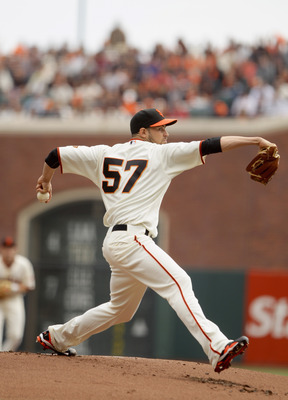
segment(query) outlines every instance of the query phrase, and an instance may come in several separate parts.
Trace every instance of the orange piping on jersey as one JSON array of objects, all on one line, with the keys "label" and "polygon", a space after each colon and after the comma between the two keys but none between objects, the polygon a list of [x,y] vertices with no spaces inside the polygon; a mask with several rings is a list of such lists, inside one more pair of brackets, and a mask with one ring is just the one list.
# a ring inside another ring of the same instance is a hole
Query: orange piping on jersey
[{"label": "orange piping on jersey", "polygon": [[141,244],[137,238],[136,234],[134,237],[134,239],[156,262],[170,277],[176,284],[179,290],[184,303],[195,322],[196,323],[203,334],[207,339],[210,343],[210,347],[212,351],[220,355],[220,352],[219,352],[212,348],[211,344],[211,340],[208,336],[203,330],[197,320],[187,303],[184,296],[180,285],[177,281],[166,269],[153,255],[149,252],[143,244]]},{"label": "orange piping on jersey", "polygon": [[61,159],[59,147],[57,147],[57,153],[60,166],[60,169],[62,175],[63,173],[63,169]]},{"label": "orange piping on jersey", "polygon": [[205,140],[202,140],[199,145],[199,150],[202,163],[205,164],[205,163],[202,153],[202,142]]},{"label": "orange piping on jersey", "polygon": [[137,137],[131,139],[130,138],[129,143],[135,141],[139,141],[144,142],[144,140],[139,138],[135,138]]}]

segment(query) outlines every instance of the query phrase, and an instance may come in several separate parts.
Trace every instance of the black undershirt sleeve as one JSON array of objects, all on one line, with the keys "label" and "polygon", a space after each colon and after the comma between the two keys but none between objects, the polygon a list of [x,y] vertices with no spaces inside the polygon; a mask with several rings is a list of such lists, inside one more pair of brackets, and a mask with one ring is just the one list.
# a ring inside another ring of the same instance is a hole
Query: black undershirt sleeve
[{"label": "black undershirt sleeve", "polygon": [[215,138],[210,138],[202,141],[201,144],[201,155],[203,156],[215,153],[222,152],[221,144],[220,141],[221,137],[213,137]]},{"label": "black undershirt sleeve", "polygon": [[54,169],[58,168],[60,164],[58,156],[58,153],[57,148],[55,148],[49,153],[45,160],[48,166]]}]

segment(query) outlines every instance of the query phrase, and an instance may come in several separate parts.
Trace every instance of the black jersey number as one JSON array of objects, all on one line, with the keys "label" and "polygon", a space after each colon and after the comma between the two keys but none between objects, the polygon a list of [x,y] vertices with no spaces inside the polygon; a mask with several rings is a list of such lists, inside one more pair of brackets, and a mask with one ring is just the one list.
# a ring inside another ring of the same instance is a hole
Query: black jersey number
[{"label": "black jersey number", "polygon": [[[118,188],[120,183],[121,177],[120,172],[116,170],[110,169],[111,166],[122,166],[124,160],[121,159],[109,158],[108,157],[104,159],[103,168],[103,173],[105,177],[113,180],[111,185],[108,181],[103,181],[102,184],[103,191],[106,193],[114,193]],[[139,160],[128,160],[125,166],[124,171],[130,171],[132,167],[136,167],[130,178],[124,188],[122,192],[127,194],[132,188],[140,177],[147,165],[148,160]]]}]

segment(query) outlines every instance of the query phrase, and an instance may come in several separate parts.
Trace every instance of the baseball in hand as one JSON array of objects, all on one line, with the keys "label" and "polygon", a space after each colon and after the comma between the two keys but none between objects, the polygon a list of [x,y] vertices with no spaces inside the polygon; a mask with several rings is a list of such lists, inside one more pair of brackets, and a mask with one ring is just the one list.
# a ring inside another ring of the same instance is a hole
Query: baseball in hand
[{"label": "baseball in hand", "polygon": [[50,196],[49,193],[49,192],[44,193],[38,192],[37,193],[37,198],[40,202],[44,202],[48,201]]}]

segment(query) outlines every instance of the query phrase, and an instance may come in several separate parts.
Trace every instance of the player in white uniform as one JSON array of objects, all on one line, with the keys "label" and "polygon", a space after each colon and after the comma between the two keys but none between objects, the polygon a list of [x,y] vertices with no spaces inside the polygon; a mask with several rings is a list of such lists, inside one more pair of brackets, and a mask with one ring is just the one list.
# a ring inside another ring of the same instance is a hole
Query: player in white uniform
[{"label": "player in white uniform", "polygon": [[[16,244],[12,238],[8,237],[3,239],[1,247],[0,266],[0,281],[8,280],[13,283],[0,299],[0,351],[13,351],[17,350],[21,343],[23,336],[25,324],[25,311],[23,295],[27,292],[35,289],[35,280],[33,267],[31,263],[27,258],[17,254]],[[5,340],[2,345],[4,325],[5,325]]]},{"label": "player in white uniform", "polygon": [[206,155],[227,150],[245,145],[257,145],[261,147],[271,143],[259,137],[229,137],[215,138],[199,141],[171,143],[167,144],[168,134],[165,126],[174,124],[177,120],[165,118],[157,109],[146,109],[135,114],[130,123],[132,139],[125,143],[112,146],[100,145],[90,147],[80,146],[61,147],[51,151],[45,161],[42,174],[37,182],[36,191],[52,194],[51,181],[56,168],[60,166],[62,173],[73,173],[89,178],[100,190],[105,206],[104,225],[109,228],[103,244],[103,254],[111,268],[110,301],[92,309],[63,324],[49,326],[48,330],[37,336],[37,341],[45,348],[64,353],[70,346],[77,345],[90,337],[116,324],[122,323],[130,320],[137,310],[147,286],[167,300],[191,333],[202,347],[215,371],[219,372],[229,367],[232,359],[243,352],[248,345],[248,339],[244,336],[235,340],[229,340],[214,323],[206,318],[193,291],[190,277],[180,266],[153,241],[157,234],[157,228],[160,205],[172,179],[182,172],[204,164]]}]

